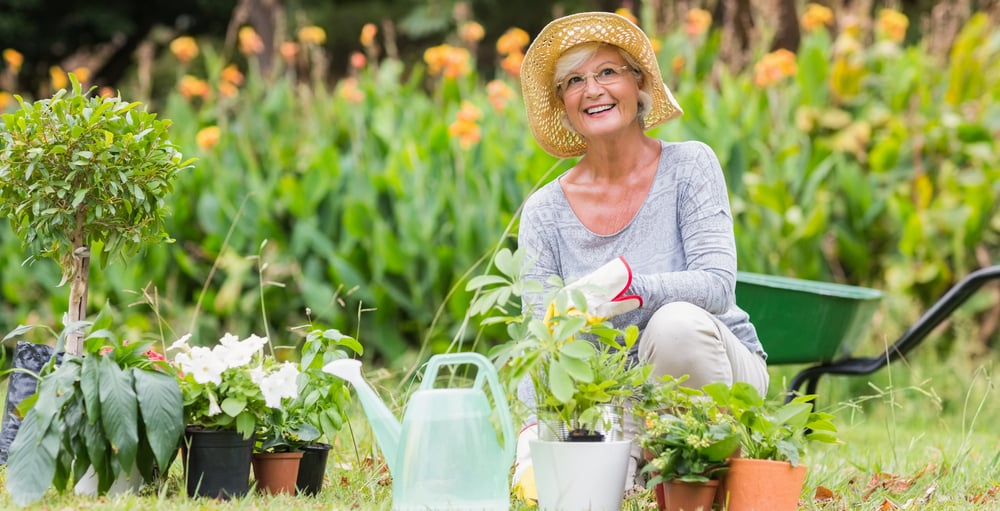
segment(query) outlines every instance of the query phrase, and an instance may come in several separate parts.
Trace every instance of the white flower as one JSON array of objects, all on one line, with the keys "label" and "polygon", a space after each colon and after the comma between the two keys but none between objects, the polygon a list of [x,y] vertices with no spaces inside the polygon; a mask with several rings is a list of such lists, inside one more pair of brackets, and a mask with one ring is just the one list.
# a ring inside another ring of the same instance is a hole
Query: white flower
[{"label": "white flower", "polygon": [[259,386],[267,374],[264,370],[262,366],[258,366],[251,369],[250,372],[251,381]]},{"label": "white flower", "polygon": [[228,332],[219,339],[219,344],[223,346],[231,346],[239,343],[239,337],[234,334]]},{"label": "white flower", "polygon": [[189,333],[184,335],[178,339],[167,348],[167,351],[178,349],[185,352],[190,351],[191,348],[188,342],[192,335],[193,334]]},{"label": "white flower", "polygon": [[209,407],[207,412],[207,416],[211,417],[223,412],[217,401],[214,393],[209,393]]},{"label": "white flower", "polygon": [[258,383],[264,397],[267,406],[273,408],[280,407],[282,398],[297,398],[298,392],[296,381],[300,371],[294,363],[286,362],[281,365],[279,370],[264,377]]},{"label": "white flower", "polygon": [[221,379],[222,373],[226,368],[222,361],[218,359],[213,351],[204,347],[192,347],[189,353],[181,353],[176,356],[175,360],[184,372],[190,373],[196,382],[203,384],[211,382],[217,385],[221,384]]}]

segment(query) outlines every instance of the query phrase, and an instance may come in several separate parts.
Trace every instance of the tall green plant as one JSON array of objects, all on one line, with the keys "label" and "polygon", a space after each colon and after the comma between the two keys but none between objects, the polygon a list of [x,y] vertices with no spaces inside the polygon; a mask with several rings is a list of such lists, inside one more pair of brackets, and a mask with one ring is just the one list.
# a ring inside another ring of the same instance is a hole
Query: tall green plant
[{"label": "tall green plant", "polygon": [[[84,93],[75,75],[71,75],[72,93],[60,89],[51,99],[28,102],[17,96],[21,109],[3,116],[0,146],[0,214],[9,218],[14,231],[30,253],[29,260],[39,257],[54,258],[62,269],[62,284],[70,280],[69,325],[86,318],[91,247],[96,245],[110,258],[124,258],[136,254],[145,244],[171,240],[163,228],[167,209],[164,198],[172,189],[172,181],[180,171],[191,166],[193,160],[186,160],[166,136],[171,123],[117,97],[93,96],[94,89]],[[66,351],[77,355],[82,352],[83,332],[75,332],[67,341]]]}]

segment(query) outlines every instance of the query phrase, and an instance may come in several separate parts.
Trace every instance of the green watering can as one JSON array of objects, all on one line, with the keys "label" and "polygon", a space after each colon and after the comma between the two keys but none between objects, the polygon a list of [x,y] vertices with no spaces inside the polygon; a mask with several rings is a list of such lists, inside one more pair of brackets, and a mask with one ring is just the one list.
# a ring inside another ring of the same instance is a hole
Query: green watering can
[{"label": "green watering can", "polygon": [[[507,401],[493,365],[483,356],[473,352],[434,355],[429,361],[420,388],[409,398],[401,424],[361,375],[361,361],[350,359],[335,360],[322,369],[353,384],[385,458],[393,481],[392,510],[508,510],[510,506],[509,474],[512,464],[516,439]],[[474,383],[470,388],[433,388],[440,367],[469,364],[477,367]],[[497,432],[491,420],[492,409],[483,388],[486,381],[496,405],[496,417],[500,425],[503,443],[499,442]]]}]

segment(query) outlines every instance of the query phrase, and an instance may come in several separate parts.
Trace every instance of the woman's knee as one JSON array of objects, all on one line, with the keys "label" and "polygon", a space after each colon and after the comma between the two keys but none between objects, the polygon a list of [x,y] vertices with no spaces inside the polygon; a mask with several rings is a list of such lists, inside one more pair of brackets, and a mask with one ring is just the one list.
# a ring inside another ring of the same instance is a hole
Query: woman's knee
[{"label": "woman's knee", "polygon": [[671,302],[660,307],[651,317],[645,329],[647,336],[661,347],[679,347],[690,344],[692,338],[708,336],[718,338],[717,329],[708,312],[701,308],[688,302]]}]

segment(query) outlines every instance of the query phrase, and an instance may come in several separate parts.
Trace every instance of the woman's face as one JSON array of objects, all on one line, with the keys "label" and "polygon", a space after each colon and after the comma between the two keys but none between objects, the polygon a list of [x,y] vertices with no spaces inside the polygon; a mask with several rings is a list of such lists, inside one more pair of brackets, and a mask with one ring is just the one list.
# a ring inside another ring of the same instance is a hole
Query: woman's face
[{"label": "woman's face", "polygon": [[586,139],[614,135],[634,124],[638,124],[638,100],[639,84],[633,72],[624,59],[616,49],[604,47],[600,49],[578,67],[571,70],[561,83],[561,94],[570,124]]}]

